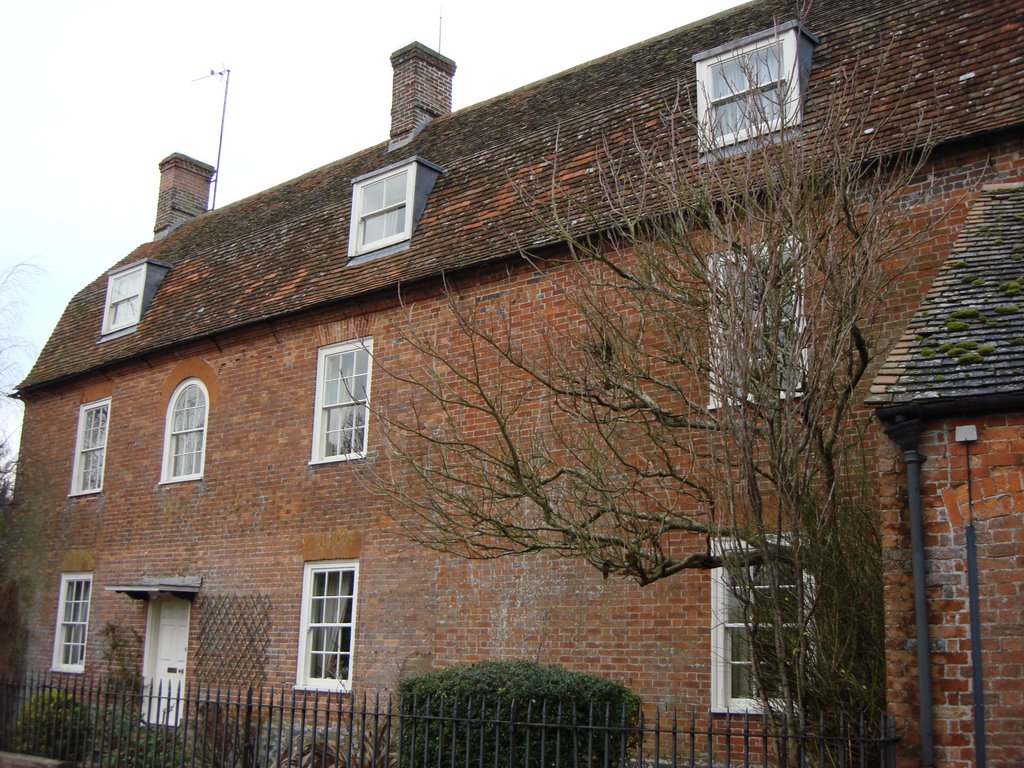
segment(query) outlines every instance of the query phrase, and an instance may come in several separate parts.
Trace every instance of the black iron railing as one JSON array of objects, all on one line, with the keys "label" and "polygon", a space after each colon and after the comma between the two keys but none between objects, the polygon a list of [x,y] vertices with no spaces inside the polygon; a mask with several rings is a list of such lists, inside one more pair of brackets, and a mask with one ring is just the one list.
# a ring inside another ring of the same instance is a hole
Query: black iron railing
[{"label": "black iron railing", "polygon": [[632,713],[592,707],[585,711],[558,703],[497,700],[397,701],[387,697],[270,689],[227,690],[194,685],[171,691],[115,685],[98,678],[40,675],[23,679],[0,680],[0,749],[106,768],[172,768],[188,766],[215,768],[557,768],[705,768],[743,766],[889,768],[895,765],[895,738],[892,722],[778,723],[769,731],[758,716],[666,711]]}]

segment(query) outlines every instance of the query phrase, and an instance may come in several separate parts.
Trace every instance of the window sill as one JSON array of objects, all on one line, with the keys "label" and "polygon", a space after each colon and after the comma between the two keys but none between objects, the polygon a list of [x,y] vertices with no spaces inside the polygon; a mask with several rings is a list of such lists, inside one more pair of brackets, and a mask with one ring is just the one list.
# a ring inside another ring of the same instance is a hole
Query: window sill
[{"label": "window sill", "polygon": [[101,488],[87,490],[73,491],[69,492],[68,495],[69,498],[97,495],[102,493],[103,489]]},{"label": "window sill", "polygon": [[723,706],[721,705],[712,705],[709,709],[710,713],[714,715],[721,715],[725,716],[732,715],[763,716],[764,713],[761,705],[755,702],[747,704],[739,704]]},{"label": "window sill", "polygon": [[326,692],[347,694],[351,694],[351,682],[339,682],[332,684],[326,682],[322,684],[318,683],[296,683],[293,687],[294,691]]},{"label": "window sill", "polygon": [[411,236],[390,245],[386,245],[360,251],[350,255],[346,266],[355,266],[363,263],[369,261],[387,256],[407,250],[411,244]]},{"label": "window sill", "polygon": [[180,483],[201,481],[203,479],[203,475],[194,475],[178,478],[162,478],[157,485],[172,485]]},{"label": "window sill", "polygon": [[51,672],[63,674],[84,674],[84,665],[72,667],[68,666],[55,666],[57,665],[51,667]]},{"label": "window sill", "polygon": [[100,338],[98,339],[98,343],[103,343],[135,333],[137,329],[137,324],[138,323],[115,330],[102,332]]},{"label": "window sill", "polygon": [[313,458],[307,463],[311,466],[344,462],[357,460],[365,458],[367,454],[364,452],[325,458]]}]

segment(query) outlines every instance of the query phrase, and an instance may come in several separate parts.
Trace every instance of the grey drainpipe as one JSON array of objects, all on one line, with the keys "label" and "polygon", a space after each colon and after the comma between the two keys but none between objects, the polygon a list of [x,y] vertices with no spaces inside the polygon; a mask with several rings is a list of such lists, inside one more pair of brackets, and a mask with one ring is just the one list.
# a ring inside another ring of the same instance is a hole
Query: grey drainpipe
[{"label": "grey drainpipe", "polygon": [[906,470],[908,505],[911,528],[912,560],[916,625],[917,664],[919,696],[919,727],[922,768],[934,768],[934,745],[930,672],[930,649],[925,572],[925,559],[920,486],[920,466],[925,458],[918,450],[920,434],[920,421],[916,418],[905,418],[886,424],[886,432],[902,449]]}]

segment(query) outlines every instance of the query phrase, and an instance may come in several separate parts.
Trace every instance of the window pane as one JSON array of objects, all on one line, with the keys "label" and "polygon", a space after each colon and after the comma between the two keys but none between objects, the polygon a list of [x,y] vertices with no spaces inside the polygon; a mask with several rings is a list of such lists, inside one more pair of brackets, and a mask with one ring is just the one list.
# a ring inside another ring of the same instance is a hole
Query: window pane
[{"label": "window pane", "polygon": [[366,373],[349,378],[345,382],[346,395],[348,401],[362,401],[366,400],[366,394],[368,379]]},{"label": "window pane", "polygon": [[746,618],[746,611],[743,603],[731,587],[726,598],[726,621],[731,624],[741,624],[745,622]]},{"label": "window pane", "polygon": [[385,214],[384,233],[384,237],[391,237],[399,234],[404,231],[405,221],[405,205],[391,210]]},{"label": "window pane", "polygon": [[745,61],[743,57],[737,57],[712,67],[712,91],[711,98],[715,100],[726,98],[736,93],[746,91],[748,87],[745,69]]},{"label": "window pane", "polygon": [[112,325],[117,326],[133,324],[138,319],[138,312],[137,297],[132,298],[117,302],[112,307],[112,316],[111,321]]},{"label": "window pane", "polygon": [[309,677],[314,678],[321,679],[325,677],[324,672],[324,658],[322,654],[318,653],[310,653]]},{"label": "window pane", "polygon": [[758,92],[753,96],[750,109],[751,113],[751,121],[760,124],[770,124],[780,118],[782,109],[780,101],[782,90],[778,88],[773,88]]},{"label": "window pane", "polygon": [[330,571],[327,575],[325,594],[328,596],[333,596],[337,595],[340,581],[340,575],[338,571]]},{"label": "window pane", "polygon": [[313,583],[312,596],[321,597],[325,595],[325,589],[327,576],[327,572],[315,572],[313,575]]},{"label": "window pane", "polygon": [[369,352],[365,349],[358,349],[351,352],[353,360],[351,375],[362,376],[368,375],[369,367]]},{"label": "window pane", "polygon": [[364,245],[379,241],[385,237],[386,214],[375,214],[364,219],[363,230],[363,243]]},{"label": "window pane", "polygon": [[354,581],[355,575],[353,571],[349,570],[342,571],[341,589],[340,594],[344,596],[351,597],[354,592]]},{"label": "window pane", "polygon": [[178,395],[174,409],[173,418],[173,427],[176,431],[201,428],[205,421],[205,398],[197,385],[190,385]]},{"label": "window pane", "polygon": [[777,43],[753,52],[749,57],[749,77],[752,87],[755,87],[779,81],[781,77],[781,44]]},{"label": "window pane", "polygon": [[349,673],[349,654],[338,654],[331,657],[327,676],[331,679],[342,680],[347,680]]},{"label": "window pane", "polygon": [[731,665],[730,697],[734,698],[754,698],[754,693],[752,681],[751,668],[749,665],[737,664],[739,665]]},{"label": "window pane", "polygon": [[388,207],[400,204],[405,202],[407,182],[407,172],[404,171],[389,178],[384,181],[386,188],[384,205]]},{"label": "window pane", "polygon": [[335,597],[328,597],[323,600],[323,609],[322,622],[335,624],[339,622],[339,598]]},{"label": "window pane", "polygon": [[338,405],[348,399],[342,395],[344,388],[341,378],[325,379],[324,386],[324,404],[328,406]]},{"label": "window pane", "polygon": [[338,620],[343,623],[350,624],[352,620],[352,601],[351,597],[345,597],[343,598],[339,598],[339,613]]},{"label": "window pane", "polygon": [[135,270],[130,273],[113,279],[111,287],[111,300],[118,300],[141,293],[142,270]]},{"label": "window pane", "polygon": [[405,221],[405,205],[390,210],[364,217],[362,245],[371,244],[385,238],[400,234],[404,231]]},{"label": "window pane", "polygon": [[362,198],[362,212],[364,215],[378,211],[385,206],[385,184],[382,180],[368,184],[363,187]]},{"label": "window pane", "polygon": [[331,380],[338,380],[341,376],[341,368],[343,355],[339,353],[328,355],[324,358],[324,374],[326,379]]},{"label": "window pane", "polygon": [[737,132],[746,125],[745,107],[746,99],[738,99],[717,105],[714,112],[716,123],[715,127],[716,133],[722,136],[727,136]]}]

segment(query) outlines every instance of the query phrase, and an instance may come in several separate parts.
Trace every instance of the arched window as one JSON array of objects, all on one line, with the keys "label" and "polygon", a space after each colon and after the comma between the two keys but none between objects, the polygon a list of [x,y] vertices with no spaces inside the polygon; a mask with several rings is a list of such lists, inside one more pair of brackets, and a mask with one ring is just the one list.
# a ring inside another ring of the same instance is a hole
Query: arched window
[{"label": "arched window", "polygon": [[197,379],[188,379],[179,384],[171,396],[167,412],[162,482],[171,482],[201,478],[204,464],[208,398],[205,386]]}]

